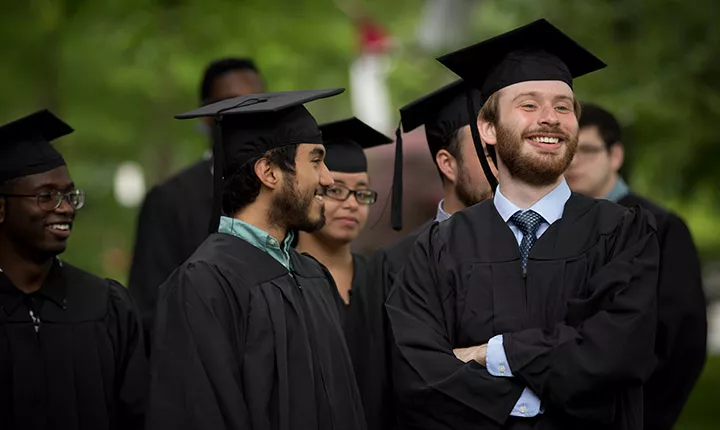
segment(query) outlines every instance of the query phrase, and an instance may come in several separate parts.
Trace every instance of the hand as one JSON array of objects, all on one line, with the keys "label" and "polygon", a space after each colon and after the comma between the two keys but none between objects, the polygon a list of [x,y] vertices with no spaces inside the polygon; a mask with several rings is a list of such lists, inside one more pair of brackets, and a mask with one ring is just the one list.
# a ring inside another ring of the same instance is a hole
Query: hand
[{"label": "hand", "polygon": [[483,344],[483,345],[464,348],[458,348],[453,350],[454,355],[463,362],[468,363],[469,361],[474,360],[485,367],[486,365],[487,344]]}]

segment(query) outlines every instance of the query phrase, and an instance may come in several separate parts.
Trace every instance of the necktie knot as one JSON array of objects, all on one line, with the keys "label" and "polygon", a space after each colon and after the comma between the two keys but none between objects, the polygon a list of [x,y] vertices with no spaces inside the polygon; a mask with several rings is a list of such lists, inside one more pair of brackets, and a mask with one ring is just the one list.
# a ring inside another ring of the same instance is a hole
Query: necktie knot
[{"label": "necktie knot", "polygon": [[518,228],[522,232],[524,237],[532,236],[534,238],[540,225],[544,220],[542,216],[532,210],[528,210],[524,212],[519,211],[512,215],[511,220]]}]

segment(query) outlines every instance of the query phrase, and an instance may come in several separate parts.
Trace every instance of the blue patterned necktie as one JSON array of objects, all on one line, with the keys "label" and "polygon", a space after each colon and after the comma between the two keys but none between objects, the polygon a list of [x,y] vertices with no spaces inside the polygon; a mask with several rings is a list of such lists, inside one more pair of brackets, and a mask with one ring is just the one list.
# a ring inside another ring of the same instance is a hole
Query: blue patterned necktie
[{"label": "blue patterned necktie", "polygon": [[512,215],[510,219],[519,229],[522,232],[523,236],[520,246],[520,251],[523,275],[526,274],[527,266],[527,261],[529,253],[537,238],[536,234],[539,227],[544,220],[542,216],[532,210],[526,211],[519,211]]}]

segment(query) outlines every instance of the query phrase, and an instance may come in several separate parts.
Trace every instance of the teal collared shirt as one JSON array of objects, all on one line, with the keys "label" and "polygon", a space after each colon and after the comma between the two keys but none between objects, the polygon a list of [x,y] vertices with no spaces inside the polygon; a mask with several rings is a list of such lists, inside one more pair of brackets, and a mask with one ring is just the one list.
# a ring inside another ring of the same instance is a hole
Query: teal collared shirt
[{"label": "teal collared shirt", "polygon": [[630,191],[628,186],[622,177],[618,176],[617,180],[613,188],[610,192],[605,198],[605,199],[616,203],[623,198],[628,195]]},{"label": "teal collared shirt", "polygon": [[294,237],[294,233],[290,230],[282,244],[276,239],[263,230],[242,221],[233,218],[221,216],[218,232],[221,233],[233,235],[249,243],[259,249],[265,252],[282,264],[288,271],[292,271],[292,266],[289,253]]}]

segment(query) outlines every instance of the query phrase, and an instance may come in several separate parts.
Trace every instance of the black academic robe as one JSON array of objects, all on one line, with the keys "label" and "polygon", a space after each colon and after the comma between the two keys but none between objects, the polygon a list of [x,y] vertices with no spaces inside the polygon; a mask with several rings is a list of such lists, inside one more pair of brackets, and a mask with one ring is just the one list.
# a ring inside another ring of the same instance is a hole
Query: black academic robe
[{"label": "black academic robe", "polygon": [[[4,430],[21,430],[142,429],[148,373],[139,315],[129,293],[116,282],[96,277],[69,264],[56,262],[40,290],[31,294],[26,294],[17,289],[4,274],[0,272],[0,428]],[[31,317],[31,309],[36,320]]]},{"label": "black academic robe", "polygon": [[[653,352],[656,322],[656,289],[659,252],[653,217],[641,209],[628,210],[614,203],[595,200],[573,194],[565,205],[563,218],[553,223],[536,242],[529,255],[526,278],[522,273],[518,243],[507,224],[500,217],[491,199],[453,215],[451,219],[433,225],[419,237],[386,305],[398,355],[393,360],[399,416],[403,425],[412,429],[521,428],[548,429],[619,429],[636,430],[642,428],[643,385],[657,363]],[[486,344],[492,336],[504,334],[504,347],[514,378],[495,377],[474,360],[467,365],[455,357],[452,349]],[[544,413],[535,419],[509,418],[509,414],[527,386],[543,401]]]},{"label": "black academic robe", "polygon": [[431,220],[392,245],[380,248],[373,253],[367,271],[367,282],[359,283],[357,290],[353,281],[353,300],[364,316],[364,337],[360,337],[365,343],[355,347],[356,352],[351,351],[356,364],[355,368],[366,414],[369,429],[386,430],[397,428],[394,394],[392,384],[391,354],[392,342],[385,309],[385,301],[398,273],[404,265],[415,241],[421,233],[431,225]]},{"label": "black academic robe", "polygon": [[678,216],[631,192],[617,203],[627,207],[638,205],[648,209],[656,218],[660,248],[660,262],[658,294],[658,324],[655,349],[659,362],[658,367],[645,385],[644,425],[647,430],[668,430],[672,429],[704,367],[707,355],[707,325],[706,302],[702,285],[701,267],[697,250],[687,226]]},{"label": "black academic robe", "polygon": [[365,428],[362,405],[339,317],[342,304],[332,290],[329,272],[313,260],[290,249],[292,273],[268,254],[234,235],[212,234],[181,267],[176,270],[161,288],[151,362],[151,384],[147,428],[154,430],[246,429],[251,430],[328,429],[359,430]]},{"label": "black academic robe", "polygon": [[384,317],[384,300],[381,293],[371,281],[368,260],[363,255],[353,254],[353,275],[350,301],[341,314],[343,328],[363,405],[368,429],[381,430],[389,428],[388,403],[387,395],[391,392],[388,387],[389,381],[387,373],[385,338],[381,330]]},{"label": "black academic robe", "polygon": [[[169,275],[189,257],[208,235],[208,227],[211,216],[213,192],[212,185],[211,161],[203,160],[186,169],[166,182],[151,189],[147,195],[138,216],[136,236],[128,287],[136,300],[141,312],[146,333],[152,328],[157,299],[157,289],[167,279]],[[146,340],[150,340],[149,334]]]}]

